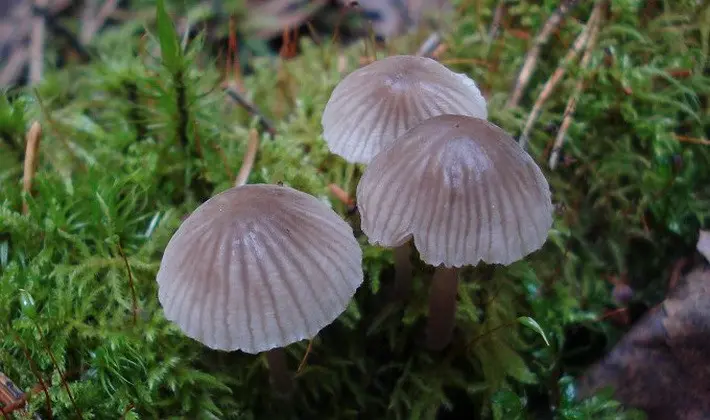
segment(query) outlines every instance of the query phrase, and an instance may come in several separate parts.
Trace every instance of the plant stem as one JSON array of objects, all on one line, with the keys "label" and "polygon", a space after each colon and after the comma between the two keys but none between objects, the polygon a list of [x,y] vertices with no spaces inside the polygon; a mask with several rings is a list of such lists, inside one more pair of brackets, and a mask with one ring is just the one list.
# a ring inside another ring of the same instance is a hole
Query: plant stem
[{"label": "plant stem", "polygon": [[436,268],[432,281],[429,298],[429,315],[426,333],[426,345],[429,350],[438,351],[446,347],[450,342],[452,337],[455,324],[456,302],[458,283],[458,275],[459,269],[455,267],[451,268],[440,266]]},{"label": "plant stem", "polygon": [[393,290],[393,298],[396,300],[405,300],[410,294],[412,286],[412,272],[413,266],[410,259],[411,250],[409,241],[393,249],[394,255],[395,278]]},{"label": "plant stem", "polygon": [[283,348],[275,348],[266,352],[266,357],[269,368],[271,386],[278,396],[286,398],[290,395],[294,388],[292,376],[288,369],[285,352]]}]

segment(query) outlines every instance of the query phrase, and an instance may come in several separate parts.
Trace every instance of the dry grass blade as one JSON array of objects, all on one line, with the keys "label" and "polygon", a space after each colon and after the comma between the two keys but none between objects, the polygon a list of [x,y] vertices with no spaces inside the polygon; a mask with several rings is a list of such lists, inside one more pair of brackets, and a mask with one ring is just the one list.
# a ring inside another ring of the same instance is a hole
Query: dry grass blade
[{"label": "dry grass blade", "polygon": [[[592,53],[596,44],[596,40],[601,23],[601,18],[598,17],[594,23],[590,31],[589,40],[580,64],[582,69],[582,74],[575,85],[574,90],[568,101],[564,114],[563,120],[557,134],[549,159],[549,166],[551,170],[555,170],[566,134],[572,122],[578,100],[584,90],[586,82],[584,72],[588,69]],[[600,13],[601,7],[604,2],[598,2],[593,13]]]},{"label": "dry grass blade", "polygon": [[257,153],[259,146],[259,135],[256,129],[251,129],[248,138],[247,150],[243,159],[242,165],[236,178],[235,183],[235,187],[245,185],[251,172]]},{"label": "dry grass blade", "polygon": [[579,2],[579,0],[563,0],[562,2],[545,23],[543,27],[534,40],[532,48],[528,52],[524,62],[506,106],[509,108],[517,106],[530,79],[535,69],[541,50],[542,46],[546,44],[552,34],[559,26],[565,17]]},{"label": "dry grass blade", "polygon": [[253,116],[258,116],[259,122],[263,129],[273,135],[277,132],[276,131],[274,124],[267,118],[264,115],[256,106],[251,103],[232,87],[227,87],[226,92],[230,98],[243,107]]},{"label": "dry grass blade", "polygon": [[28,131],[26,138],[26,149],[23,170],[23,191],[26,195],[23,199],[23,214],[27,214],[29,210],[26,199],[27,195],[31,194],[32,185],[37,165],[39,146],[42,134],[42,129],[39,122],[34,122]]},{"label": "dry grass blade", "polygon": [[600,7],[596,7],[590,16],[587,24],[575,41],[571,49],[569,50],[552,75],[545,84],[540,94],[536,100],[527,120],[524,128],[519,140],[521,147],[525,148],[532,128],[540,114],[545,103],[551,95],[554,89],[566,73],[568,67],[577,57],[582,50],[587,45],[594,27],[599,19],[601,11]]},{"label": "dry grass blade", "polygon": [[701,138],[697,138],[681,135],[675,134],[674,137],[680,142],[681,142],[704,145],[710,145],[710,140],[705,139]]},{"label": "dry grass blade", "polygon": [[[44,59],[44,47],[46,28],[44,16],[37,14],[32,18],[32,24],[30,50],[30,70],[29,77],[31,85],[39,82],[42,78]],[[36,0],[35,5],[38,9],[42,9],[47,8],[48,0]]]},{"label": "dry grass blade", "polygon": [[101,7],[95,17],[88,18],[81,30],[80,41],[83,44],[88,44],[94,36],[100,29],[108,18],[116,11],[118,4],[118,0],[106,0]]}]

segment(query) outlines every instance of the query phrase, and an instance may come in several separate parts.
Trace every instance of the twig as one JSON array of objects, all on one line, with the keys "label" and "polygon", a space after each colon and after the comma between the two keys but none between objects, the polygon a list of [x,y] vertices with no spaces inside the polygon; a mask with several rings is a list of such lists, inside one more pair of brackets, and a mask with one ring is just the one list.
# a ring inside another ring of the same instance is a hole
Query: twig
[{"label": "twig", "polygon": [[[32,25],[30,49],[30,61],[29,80],[31,84],[36,84],[41,80],[43,71],[44,55],[44,47],[46,27],[45,26],[45,17],[36,13],[35,14],[32,19]],[[35,7],[44,9],[48,5],[48,0],[35,0]]]},{"label": "twig", "polygon": [[132,298],[132,308],[133,322],[134,326],[137,325],[138,307],[136,294],[132,272],[126,256],[120,243],[118,243],[117,246],[120,255],[124,263],[127,272]]},{"label": "twig", "polygon": [[[552,148],[548,163],[551,170],[554,170],[559,160],[559,156],[568,130],[572,122],[578,100],[584,90],[586,83],[584,72],[588,69],[592,53],[596,44],[596,40],[601,23],[601,17],[598,16],[591,29],[588,42],[583,56],[580,65],[582,72],[568,101],[564,114],[563,120],[558,131],[554,144]],[[602,5],[605,1],[599,1],[595,7],[594,12],[600,14]]]},{"label": "twig", "polygon": [[[53,411],[51,402],[51,398],[49,394],[49,389],[47,385],[39,372],[37,365],[31,355],[28,348],[25,343],[22,339],[17,333],[13,333],[15,341],[19,343],[22,348],[23,353],[28,361],[31,370],[34,375],[37,379],[40,387],[45,396],[45,402],[47,407],[47,411],[50,419],[54,416],[52,414]],[[24,396],[26,401],[29,397],[26,393]],[[10,410],[5,412],[9,413],[13,411]],[[12,410],[19,408],[18,407]]]},{"label": "twig", "polygon": [[252,104],[234,89],[230,87],[226,87],[226,92],[234,101],[246,109],[251,115],[256,116],[259,120],[260,125],[262,129],[268,132],[273,135],[275,135],[276,131],[274,126],[272,122],[264,116],[264,115],[256,106]]},{"label": "twig", "polygon": [[551,35],[559,26],[564,18],[579,2],[579,0],[562,0],[561,3],[545,23],[543,27],[534,40],[532,48],[528,51],[523,65],[514,86],[510,97],[505,107],[513,107],[517,106],[528,83],[535,69],[542,46],[547,43]]},{"label": "twig", "polygon": [[565,74],[569,65],[579,54],[588,42],[592,31],[592,27],[596,24],[601,10],[597,6],[590,16],[587,24],[575,41],[572,47],[565,56],[552,75],[545,84],[532,109],[529,115],[522,133],[519,139],[519,144],[525,149],[530,132],[542,110],[544,103],[548,100],[554,89]]},{"label": "twig", "polygon": [[674,135],[675,139],[679,141],[680,142],[684,142],[703,145],[710,145],[710,140],[705,139],[701,138],[696,138],[683,135],[675,134]]},{"label": "twig", "polygon": [[235,187],[245,185],[247,181],[255,160],[259,145],[259,135],[256,129],[251,129],[248,136],[247,150],[243,158],[242,164],[235,181]]},{"label": "twig", "polygon": [[328,188],[333,195],[342,203],[350,208],[355,205],[355,200],[344,190],[336,184],[332,183],[328,185]]},{"label": "twig", "polygon": [[505,12],[505,0],[498,0],[498,1],[489,30],[488,37],[488,42],[489,44],[493,42],[497,36],[503,16]]},{"label": "twig", "polygon": [[94,36],[104,24],[108,17],[112,15],[117,8],[118,4],[118,0],[106,0],[94,18],[87,21],[83,28],[79,39],[81,43],[85,45],[89,43]]},{"label": "twig", "polygon": [[437,32],[432,32],[427,38],[421,45],[418,50],[417,53],[418,56],[429,57],[433,54],[435,50],[439,47],[442,41],[441,35]]},{"label": "twig", "polygon": [[12,53],[12,54],[0,73],[0,87],[8,86],[18,78],[29,58],[29,52],[24,48],[16,48]]},{"label": "twig", "polygon": [[66,376],[61,370],[58,362],[46,339],[46,337],[43,332],[39,324],[35,321],[35,326],[40,336],[40,338],[56,370],[59,375],[61,383],[65,389],[68,396],[74,408],[79,419],[83,420],[83,417],[81,411],[76,403],[75,399],[66,380]]},{"label": "twig", "polygon": [[311,351],[313,342],[313,339],[310,339],[305,353],[297,369],[296,374],[302,373],[301,372],[306,365],[307,359]]},{"label": "twig", "polygon": [[40,142],[42,134],[42,127],[36,120],[31,126],[26,136],[26,149],[23,170],[23,191],[25,195],[23,198],[23,205],[22,210],[23,214],[28,214],[29,209],[26,197],[31,194],[33,179],[37,168],[38,152]]}]

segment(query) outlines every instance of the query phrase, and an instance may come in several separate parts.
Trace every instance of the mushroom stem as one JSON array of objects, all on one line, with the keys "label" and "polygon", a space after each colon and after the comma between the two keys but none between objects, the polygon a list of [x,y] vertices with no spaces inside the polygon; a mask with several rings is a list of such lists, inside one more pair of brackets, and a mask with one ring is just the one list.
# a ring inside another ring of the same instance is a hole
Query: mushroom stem
[{"label": "mushroom stem", "polygon": [[404,300],[410,295],[412,284],[412,272],[413,266],[410,258],[411,250],[409,241],[394,248],[394,259],[395,275],[393,293],[393,298],[396,300]]},{"label": "mushroom stem", "polygon": [[442,265],[436,268],[432,281],[429,298],[429,310],[426,334],[426,345],[429,350],[437,351],[443,349],[450,343],[455,325],[456,301],[458,285],[458,275],[459,269],[455,267],[449,268]]},{"label": "mushroom stem", "polygon": [[283,397],[288,397],[293,390],[293,378],[291,373],[288,369],[285,352],[283,348],[274,348],[266,352],[266,358],[269,368],[271,386],[278,396]]}]

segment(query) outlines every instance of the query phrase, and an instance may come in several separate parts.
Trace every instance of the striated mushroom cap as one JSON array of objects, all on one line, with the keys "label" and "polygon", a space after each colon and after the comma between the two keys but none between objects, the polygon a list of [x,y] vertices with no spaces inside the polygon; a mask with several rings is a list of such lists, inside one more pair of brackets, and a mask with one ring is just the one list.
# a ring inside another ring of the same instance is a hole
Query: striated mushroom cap
[{"label": "striated mushroom cap", "polygon": [[350,226],[333,211],[314,197],[288,187],[262,184],[236,187],[217,195],[201,205],[183,222],[166,247],[157,277],[159,296],[166,318],[176,323],[186,335],[214,349],[257,353],[312,337],[338,317],[346,308],[363,279],[362,252]]},{"label": "striated mushroom cap", "polygon": [[431,117],[443,114],[467,115],[487,119],[486,102],[474,81],[465,75],[455,73],[433,59],[416,56],[392,56],[375,62],[351,72],[336,86],[324,110],[322,118],[323,134],[330,150],[351,162],[368,163],[371,159],[399,136],[420,122]]},{"label": "striated mushroom cap", "polygon": [[541,170],[529,155],[502,129],[483,119],[454,115],[442,115],[427,120],[403,135],[371,162],[356,189],[362,229],[372,243],[390,247],[399,246],[411,237],[423,260],[430,265],[453,267],[476,264],[481,260],[488,263],[509,264],[540,248],[545,242],[552,223],[552,206],[549,186]]}]

